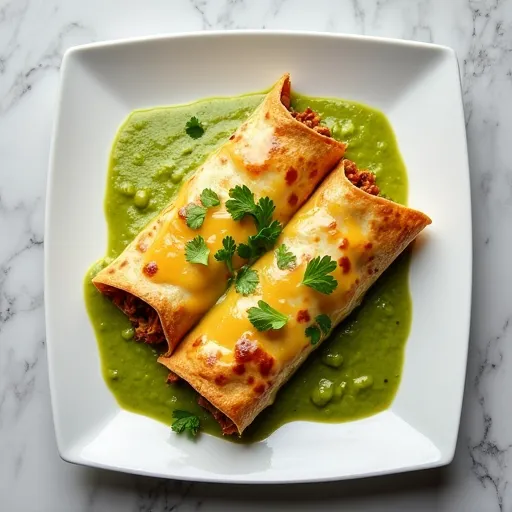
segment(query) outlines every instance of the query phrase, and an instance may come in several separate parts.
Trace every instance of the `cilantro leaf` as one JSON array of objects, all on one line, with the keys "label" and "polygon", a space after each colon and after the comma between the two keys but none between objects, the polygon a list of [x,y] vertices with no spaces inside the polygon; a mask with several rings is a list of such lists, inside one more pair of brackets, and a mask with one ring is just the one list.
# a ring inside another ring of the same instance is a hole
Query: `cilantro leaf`
[{"label": "cilantro leaf", "polygon": [[316,316],[315,321],[318,325],[323,335],[326,336],[329,332],[331,328],[332,324],[331,320],[327,315],[323,314]]},{"label": "cilantro leaf", "polygon": [[215,259],[220,262],[224,261],[231,275],[234,273],[232,259],[235,253],[236,248],[236,244],[234,240],[231,236],[226,236],[222,241],[223,249],[219,249],[214,256]]},{"label": "cilantro leaf", "polygon": [[285,244],[282,244],[276,249],[275,254],[278,268],[281,270],[290,269],[294,268],[296,265],[296,256],[291,252],[290,252]]},{"label": "cilantro leaf", "polygon": [[247,186],[243,185],[244,186],[237,186],[230,190],[229,193],[230,198],[226,203],[226,209],[232,215],[233,220],[237,221],[241,219],[247,214],[254,215],[256,210],[256,205],[254,199],[254,195]]},{"label": "cilantro leaf", "polygon": [[194,116],[186,123],[186,127],[185,131],[191,138],[196,139],[200,138],[204,133],[204,129],[198,118]]},{"label": "cilantro leaf", "polygon": [[308,262],[302,283],[303,284],[321,293],[330,294],[335,290],[338,284],[335,278],[329,274],[335,270],[337,265],[336,262],[331,259],[331,257],[327,255],[321,258],[320,255]]},{"label": "cilantro leaf", "polygon": [[210,251],[206,244],[205,239],[199,235],[192,240],[186,243],[185,250],[185,257],[187,262],[201,264],[207,266],[208,264],[208,258]]},{"label": "cilantro leaf", "polygon": [[199,418],[195,415],[186,411],[180,410],[174,410],[172,416],[175,421],[172,423],[171,427],[174,432],[179,433],[186,431],[190,432],[194,436],[196,436],[199,430],[200,424]]},{"label": "cilantro leaf", "polygon": [[320,341],[321,335],[320,329],[315,325],[310,325],[312,326],[307,327],[305,331],[306,337],[310,338],[310,341],[311,345],[315,345]]},{"label": "cilantro leaf", "polygon": [[244,265],[238,272],[236,278],[235,284],[235,288],[237,292],[243,295],[248,295],[254,293],[259,283],[259,279],[258,275],[256,271]]},{"label": "cilantro leaf", "polygon": [[273,201],[268,197],[264,197],[259,199],[258,203],[255,208],[254,215],[256,222],[258,230],[260,230],[270,225],[272,219],[272,215],[275,209],[275,205]]},{"label": "cilantro leaf", "polygon": [[206,215],[207,209],[202,206],[196,204],[190,203],[186,208],[186,220],[187,226],[193,229],[199,229],[202,225],[204,221]]},{"label": "cilantro leaf", "polygon": [[279,221],[275,220],[268,226],[262,229],[255,235],[249,236],[247,244],[239,244],[238,249],[238,255],[243,258],[252,261],[260,256],[267,251],[273,248],[282,231],[283,227]]},{"label": "cilantro leaf", "polygon": [[248,317],[253,326],[259,331],[277,330],[282,328],[288,322],[288,317],[273,308],[261,299],[258,303],[258,307],[252,307],[248,309]]},{"label": "cilantro leaf", "polygon": [[220,201],[218,196],[212,189],[206,188],[202,191],[200,198],[202,204],[205,208],[209,208],[214,207],[220,205]]},{"label": "cilantro leaf", "polygon": [[238,247],[237,252],[240,257],[244,259],[251,259],[252,255],[252,251],[251,247],[247,244],[242,243],[238,245]]}]

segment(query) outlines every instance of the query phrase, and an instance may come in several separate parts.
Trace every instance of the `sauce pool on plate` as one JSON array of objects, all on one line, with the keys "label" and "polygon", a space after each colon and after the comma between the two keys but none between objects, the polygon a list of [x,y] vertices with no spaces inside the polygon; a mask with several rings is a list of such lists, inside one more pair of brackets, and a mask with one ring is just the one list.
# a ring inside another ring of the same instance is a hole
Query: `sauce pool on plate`
[{"label": "sauce pool on plate", "polygon": [[[180,186],[215,148],[221,145],[252,112],[264,97],[261,93],[232,98],[209,99],[186,105],[135,111],[127,119],[116,136],[110,159],[105,206],[109,238],[107,257],[90,268],[85,280],[86,306],[97,337],[104,378],[122,408],[171,424],[173,409],[187,410],[201,417],[201,431],[221,436],[219,424],[197,404],[197,394],[184,382],[166,383],[168,369],[157,363],[158,349],[133,340],[133,330],[126,316],[91,284],[91,277],[109,261],[117,256],[154,216],[170,202]],[[240,440],[233,436],[224,438],[240,442],[250,442],[265,438],[282,424],[295,420],[338,422],[362,418],[386,409],[392,401],[399,384],[405,344],[409,333],[412,308],[408,286],[409,254],[406,250],[369,291],[362,304],[310,357],[278,394],[275,403],[261,413]],[[322,99],[293,95],[292,104],[298,111],[310,107],[319,114],[335,138],[348,143],[346,157],[376,173],[378,186],[383,194],[402,204],[407,201],[407,176],[391,127],[383,114],[367,106],[338,99]],[[185,131],[186,123],[195,116],[205,130],[201,137],[193,138]]]}]

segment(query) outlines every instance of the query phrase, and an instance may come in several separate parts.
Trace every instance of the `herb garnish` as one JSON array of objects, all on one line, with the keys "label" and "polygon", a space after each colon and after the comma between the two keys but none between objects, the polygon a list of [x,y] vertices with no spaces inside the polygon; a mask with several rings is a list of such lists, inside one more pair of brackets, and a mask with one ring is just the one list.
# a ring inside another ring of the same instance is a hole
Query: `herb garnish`
[{"label": "herb garnish", "polygon": [[205,208],[209,208],[213,207],[221,205],[220,204],[220,200],[218,196],[212,189],[207,188],[202,191],[200,198],[202,204]]},{"label": "herb garnish", "polygon": [[321,258],[320,255],[308,262],[302,283],[303,284],[323,294],[331,294],[337,287],[338,283],[334,277],[329,274],[335,270],[337,266],[336,262],[327,255]]},{"label": "herb garnish", "polygon": [[237,292],[243,295],[248,295],[254,293],[256,289],[259,282],[259,278],[256,271],[246,266],[244,266],[238,271],[235,282],[235,288]]},{"label": "herb garnish", "polygon": [[288,322],[288,317],[278,311],[262,300],[258,300],[258,307],[252,307],[248,309],[248,317],[253,326],[259,331],[277,330],[282,328]]},{"label": "herb garnish", "polygon": [[194,116],[186,123],[186,127],[185,131],[191,138],[196,139],[200,138],[204,133],[204,129],[198,118]]},{"label": "herb garnish", "polygon": [[218,195],[213,190],[206,188],[201,192],[200,198],[202,205],[191,203],[186,208],[186,225],[192,229],[198,229],[202,226],[208,209],[220,205],[220,201]]},{"label": "herb garnish", "polygon": [[305,329],[305,333],[306,337],[310,338],[311,345],[315,345],[319,342],[323,335],[325,337],[327,336],[331,328],[332,324],[331,320],[326,314],[320,314],[315,319],[316,324],[311,325]]},{"label": "herb garnish", "polygon": [[201,264],[207,266],[208,264],[208,258],[210,250],[207,246],[205,241],[202,236],[199,235],[192,240],[186,243],[185,250],[185,257],[187,262]]},{"label": "herb garnish", "polygon": [[296,256],[291,252],[290,252],[285,244],[282,244],[276,249],[275,254],[278,268],[281,270],[291,269],[295,267],[296,263]]},{"label": "herb garnish", "polygon": [[171,425],[172,430],[177,433],[181,433],[187,431],[195,437],[199,431],[200,423],[199,417],[187,411],[179,410],[174,410],[172,416],[175,421]]}]

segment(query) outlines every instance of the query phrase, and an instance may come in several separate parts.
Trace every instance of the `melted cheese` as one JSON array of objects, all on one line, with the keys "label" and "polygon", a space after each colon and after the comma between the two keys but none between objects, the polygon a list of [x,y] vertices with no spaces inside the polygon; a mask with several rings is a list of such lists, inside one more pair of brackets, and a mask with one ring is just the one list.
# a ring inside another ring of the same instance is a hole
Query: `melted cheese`
[{"label": "melted cheese", "polygon": [[[214,347],[218,347],[218,363],[222,365],[235,364],[235,344],[243,337],[257,342],[258,346],[276,359],[272,372],[277,372],[296,358],[299,353],[311,343],[305,334],[306,327],[314,323],[314,318],[320,314],[327,314],[334,322],[348,305],[347,296],[361,274],[367,251],[364,246],[367,242],[363,229],[355,218],[339,203],[313,204],[304,210],[286,227],[279,243],[285,243],[297,258],[297,267],[292,270],[279,270],[273,252],[267,254],[252,267],[258,272],[260,282],[255,294],[245,297],[230,289],[223,301],[218,304],[213,314],[206,315],[190,337],[202,336],[204,344],[198,346],[199,355],[206,355],[203,351],[211,352]],[[352,262],[348,272],[338,266],[332,274],[339,283],[336,289],[330,296],[320,293],[302,284],[307,262],[314,257],[328,255],[337,261],[345,255]],[[279,330],[262,332],[257,331],[248,320],[247,309],[257,305],[259,300],[263,300],[289,318],[286,326]],[[310,321],[302,321],[298,311],[307,311]],[[346,238],[348,245],[343,243]]]}]

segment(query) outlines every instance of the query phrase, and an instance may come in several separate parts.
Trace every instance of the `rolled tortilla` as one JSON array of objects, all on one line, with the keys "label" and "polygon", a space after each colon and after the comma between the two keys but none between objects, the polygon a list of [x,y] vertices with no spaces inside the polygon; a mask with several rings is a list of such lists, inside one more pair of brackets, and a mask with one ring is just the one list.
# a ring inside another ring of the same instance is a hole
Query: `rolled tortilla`
[{"label": "rolled tortilla", "polygon": [[[328,334],[323,335],[315,346],[306,335],[306,328],[319,325],[315,319],[320,315],[328,315],[333,327],[347,317],[361,301],[369,288],[395,259],[431,220],[422,213],[368,193],[354,186],[345,175],[345,167],[351,167],[347,175],[354,178],[354,164],[344,159],[285,228],[278,243],[283,244],[296,256],[296,267],[280,270],[274,251],[267,253],[252,267],[259,275],[259,284],[255,294],[243,297],[232,288],[186,337],[171,357],[163,357],[158,360],[194,387],[209,404],[229,418],[241,434],[262,410],[273,402],[279,389]],[[328,256],[338,263],[331,275],[338,281],[337,287],[329,296],[302,284],[307,263],[314,258]],[[257,307],[262,300],[287,317],[287,324],[279,330],[258,331],[248,319],[248,308]]]},{"label": "rolled tortilla", "polygon": [[[214,259],[215,252],[222,247],[222,239],[231,234],[236,243],[247,242],[248,237],[256,232],[253,220],[247,217],[235,222],[225,208],[230,188],[244,185],[254,192],[256,199],[267,196],[277,204],[273,217],[285,224],[306,200],[323,177],[340,161],[345,149],[344,144],[324,135],[326,127],[318,126],[318,119],[308,126],[294,118],[288,109],[290,102],[290,78],[286,73],[273,87],[256,110],[222,146],[211,155],[181,189],[175,201],[153,220],[144,229],[116,260],[96,275],[93,282],[99,290],[112,298],[134,323],[137,337],[148,342],[161,342],[165,334],[169,355],[183,336],[215,303],[225,290],[227,281],[225,264]],[[192,204],[200,205],[201,192],[208,187],[220,197],[220,206],[208,209],[203,225],[198,230],[187,227],[184,211]],[[199,235],[203,237],[210,251],[208,266],[187,262],[185,258],[185,244]],[[235,268],[242,266],[244,262],[236,256],[234,263]]]}]

